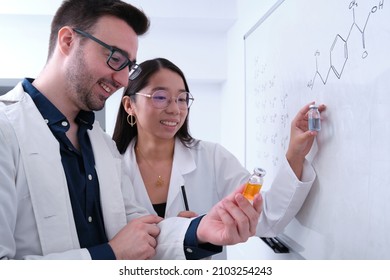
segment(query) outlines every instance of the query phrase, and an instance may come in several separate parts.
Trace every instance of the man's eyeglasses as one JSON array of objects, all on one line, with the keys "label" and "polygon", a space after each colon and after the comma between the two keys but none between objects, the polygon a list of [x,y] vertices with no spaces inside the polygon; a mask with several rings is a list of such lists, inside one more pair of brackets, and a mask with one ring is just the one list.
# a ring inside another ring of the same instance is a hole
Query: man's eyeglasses
[{"label": "man's eyeglasses", "polygon": [[135,62],[131,61],[127,56],[122,50],[115,47],[109,45],[105,43],[88,33],[77,29],[72,29],[77,33],[94,41],[104,47],[111,51],[109,55],[106,62],[109,67],[115,71],[119,71],[125,68],[125,67],[129,67],[130,71],[129,75],[129,79],[133,80],[139,75],[141,71],[141,67]]},{"label": "man's eyeglasses", "polygon": [[[164,109],[168,107],[174,98],[171,97],[171,94],[165,90],[158,90],[150,94],[146,94],[138,92],[134,94],[144,96],[152,99],[152,105],[156,108],[160,109]],[[182,92],[176,97],[175,101],[177,104],[180,110],[186,110],[191,106],[194,99],[191,94],[192,93],[186,92]]]}]

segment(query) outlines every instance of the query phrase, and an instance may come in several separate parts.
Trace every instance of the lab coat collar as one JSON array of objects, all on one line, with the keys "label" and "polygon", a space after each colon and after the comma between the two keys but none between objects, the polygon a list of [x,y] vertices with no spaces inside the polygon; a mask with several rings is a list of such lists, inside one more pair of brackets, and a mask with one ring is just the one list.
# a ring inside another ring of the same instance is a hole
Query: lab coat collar
[{"label": "lab coat collar", "polygon": [[[168,194],[166,212],[167,217],[171,216],[175,216],[181,211],[185,210],[183,197],[182,193],[181,186],[185,186],[185,176],[191,172],[196,169],[196,164],[192,154],[188,148],[176,137],[175,142],[174,156],[169,189]],[[176,209],[177,205],[183,206],[179,209]],[[180,202],[176,204],[175,200],[179,200]]]},{"label": "lab coat collar", "polygon": [[[176,137],[175,142],[174,153],[173,166],[177,169],[180,174],[184,175],[189,173],[195,170],[196,166],[195,161],[192,154],[188,148],[182,144],[180,140]],[[137,139],[138,138],[133,138],[124,154],[124,160],[126,161],[127,165],[131,167],[130,173],[131,171],[132,173],[136,165],[136,161],[134,149]],[[130,176],[133,177],[135,176]]]},{"label": "lab coat collar", "polygon": [[[181,191],[181,186],[185,185],[185,176],[196,169],[196,165],[194,157],[189,148],[183,145],[177,137],[175,140],[174,155],[169,187],[168,194],[166,212],[165,216],[177,216],[178,212],[185,210],[184,203]],[[151,213],[155,213],[149,198],[137,164],[134,151],[134,147],[137,139],[133,139],[123,156],[126,164],[131,170],[127,170],[135,188],[138,192],[137,197],[143,205]],[[175,200],[179,200],[181,203],[175,203]]]},{"label": "lab coat collar", "polygon": [[184,175],[189,173],[196,169],[196,164],[193,155],[190,151],[190,149],[185,146],[177,137],[175,140],[174,158],[173,162],[180,171],[181,174]]}]

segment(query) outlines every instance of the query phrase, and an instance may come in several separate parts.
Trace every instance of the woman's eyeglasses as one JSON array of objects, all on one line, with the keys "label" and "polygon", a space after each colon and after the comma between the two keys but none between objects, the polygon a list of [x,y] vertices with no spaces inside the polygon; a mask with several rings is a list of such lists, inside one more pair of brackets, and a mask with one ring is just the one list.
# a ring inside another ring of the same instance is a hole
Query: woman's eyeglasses
[{"label": "woman's eyeglasses", "polygon": [[172,96],[168,91],[164,90],[157,90],[151,94],[147,94],[141,93],[139,92],[134,94],[144,96],[150,98],[154,107],[160,109],[164,109],[168,107],[172,101],[173,99],[176,102],[180,110],[186,110],[191,106],[194,99],[191,94],[192,93],[187,92],[183,92],[179,94],[176,98],[172,98]]}]

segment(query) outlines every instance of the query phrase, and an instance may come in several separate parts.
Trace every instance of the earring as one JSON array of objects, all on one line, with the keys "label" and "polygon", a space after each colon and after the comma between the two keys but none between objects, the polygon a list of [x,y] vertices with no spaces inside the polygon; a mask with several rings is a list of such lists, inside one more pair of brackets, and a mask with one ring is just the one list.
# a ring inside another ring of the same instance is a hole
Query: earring
[{"label": "earring", "polygon": [[[127,117],[127,122],[132,128],[137,122],[136,118],[132,115],[129,114]],[[129,118],[130,116],[130,120]]]}]

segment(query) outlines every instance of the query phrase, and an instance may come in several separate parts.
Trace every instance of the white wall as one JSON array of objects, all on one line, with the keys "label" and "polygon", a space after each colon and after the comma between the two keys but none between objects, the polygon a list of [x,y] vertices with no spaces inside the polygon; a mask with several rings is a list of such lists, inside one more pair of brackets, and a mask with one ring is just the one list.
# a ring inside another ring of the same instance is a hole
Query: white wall
[{"label": "white wall", "polygon": [[50,22],[53,16],[43,15],[20,15],[0,14],[0,34],[1,40],[0,49],[1,57],[0,78],[12,78],[19,79],[25,77],[35,77],[43,67],[46,61],[48,46],[50,27]]}]

